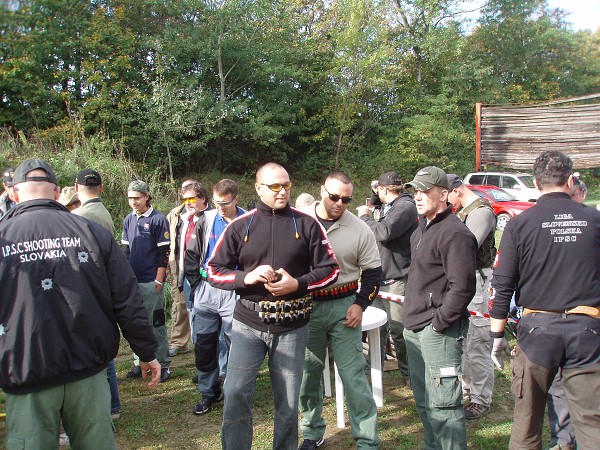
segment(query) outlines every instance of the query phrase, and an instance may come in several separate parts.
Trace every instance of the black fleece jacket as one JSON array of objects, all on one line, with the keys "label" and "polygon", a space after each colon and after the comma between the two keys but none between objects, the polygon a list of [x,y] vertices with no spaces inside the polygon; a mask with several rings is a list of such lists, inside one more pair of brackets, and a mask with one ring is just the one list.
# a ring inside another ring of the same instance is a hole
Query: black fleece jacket
[{"label": "black fleece jacket", "polygon": [[459,218],[452,214],[452,208],[448,207],[444,212],[438,214],[428,225],[425,217],[420,218],[418,227],[411,236],[412,259],[405,292],[404,313],[404,326],[410,330],[418,330],[431,323],[438,332],[442,333],[459,319],[469,316],[467,307],[475,293],[476,254],[477,244],[474,236]]},{"label": "black fleece jacket", "polygon": [[[268,264],[275,270],[282,268],[298,281],[299,287],[296,292],[286,295],[282,299],[292,299],[299,298],[315,290],[323,289],[336,281],[339,273],[339,268],[332,249],[321,225],[312,217],[288,205],[282,209],[275,210],[260,201],[257,208],[239,217],[229,224],[219,240],[211,258],[208,263],[208,282],[217,288],[236,291],[240,298],[255,301],[272,297],[263,284],[245,285],[244,280],[245,276],[258,266]],[[237,302],[233,317],[249,326],[262,331],[279,332],[296,328],[305,324],[308,320],[302,320],[281,324],[265,324],[259,317],[258,312],[250,310]]]}]

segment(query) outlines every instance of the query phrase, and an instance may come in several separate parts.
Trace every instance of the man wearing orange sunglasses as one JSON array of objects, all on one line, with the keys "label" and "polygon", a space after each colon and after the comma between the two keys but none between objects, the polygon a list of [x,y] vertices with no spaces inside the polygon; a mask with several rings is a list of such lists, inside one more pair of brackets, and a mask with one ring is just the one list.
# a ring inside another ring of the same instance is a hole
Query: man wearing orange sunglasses
[{"label": "man wearing orange sunglasses", "polygon": [[208,263],[208,281],[217,288],[236,291],[240,298],[235,307],[233,318],[233,329],[226,382],[224,386],[225,398],[222,432],[222,445],[225,450],[249,450],[252,446],[252,412],[251,401],[259,369],[267,353],[275,406],[273,449],[290,449],[298,447],[298,399],[308,333],[308,324],[312,303],[311,293],[335,282],[339,273],[338,265],[323,229],[315,219],[289,205],[291,184],[288,173],[280,164],[268,163],[257,170],[255,188],[260,199],[257,208],[238,218],[228,225],[217,244],[212,257]]}]

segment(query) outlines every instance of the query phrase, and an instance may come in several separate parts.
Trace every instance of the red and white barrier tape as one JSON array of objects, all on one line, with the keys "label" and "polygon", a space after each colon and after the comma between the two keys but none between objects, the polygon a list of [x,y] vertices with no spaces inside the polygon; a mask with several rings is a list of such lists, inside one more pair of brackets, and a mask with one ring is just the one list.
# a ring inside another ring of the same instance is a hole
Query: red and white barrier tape
[{"label": "red and white barrier tape", "polygon": [[[404,296],[387,292],[382,292],[380,291],[377,295],[378,298],[380,298],[402,304],[404,301]],[[490,318],[490,314],[469,310],[470,315],[476,317]],[[517,321],[509,317],[508,321],[516,323]]]}]

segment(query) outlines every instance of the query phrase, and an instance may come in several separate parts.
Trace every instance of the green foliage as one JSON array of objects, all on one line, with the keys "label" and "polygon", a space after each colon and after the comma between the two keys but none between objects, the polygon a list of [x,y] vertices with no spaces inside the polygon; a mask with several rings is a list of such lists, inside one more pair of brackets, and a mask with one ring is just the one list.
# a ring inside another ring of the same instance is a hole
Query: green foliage
[{"label": "green foliage", "polygon": [[72,147],[83,135],[114,144],[102,149],[153,169],[151,175],[172,185],[180,174],[213,171],[249,174],[266,161],[277,160],[301,175],[319,179],[325,171],[338,168],[369,178],[392,166],[407,174],[428,162],[465,172],[474,168],[474,103],[526,102],[593,93],[600,89],[600,31],[574,33],[566,26],[563,11],[551,9],[544,0],[490,0],[485,3],[479,22],[467,31],[458,0],[375,0],[295,1],[113,0],[30,0],[0,3],[0,124],[13,136],[43,136],[56,145]]},{"label": "green foliage", "polygon": [[60,187],[73,186],[78,172],[85,168],[93,168],[101,174],[103,181],[103,202],[111,213],[117,231],[121,231],[123,219],[131,210],[127,202],[126,189],[132,179],[141,178],[148,182],[154,195],[163,202],[169,202],[169,191],[175,192],[175,187],[164,181],[162,171],[139,163],[132,163],[126,156],[120,142],[100,135],[85,138],[80,122],[73,121],[61,130],[54,128],[51,132],[32,134],[28,139],[22,132],[15,136],[5,129],[0,129],[0,167],[16,166],[22,161],[29,158],[44,158],[55,170]]}]

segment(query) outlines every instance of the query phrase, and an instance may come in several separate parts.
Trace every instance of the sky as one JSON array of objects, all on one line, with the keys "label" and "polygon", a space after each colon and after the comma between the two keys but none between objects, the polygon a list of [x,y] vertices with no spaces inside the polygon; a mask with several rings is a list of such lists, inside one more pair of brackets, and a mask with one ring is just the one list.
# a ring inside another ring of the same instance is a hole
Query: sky
[{"label": "sky", "polygon": [[[600,27],[600,0],[546,0],[551,8],[559,8],[569,13],[566,18],[566,21],[571,23],[572,29],[576,31],[588,29],[594,32]],[[468,8],[475,9],[485,3],[485,0],[471,0],[466,2]],[[478,13],[474,12],[467,15],[475,20],[478,15]]]},{"label": "sky", "polygon": [[567,21],[572,23],[573,29],[576,31],[587,29],[594,31],[600,27],[600,0],[548,0],[549,5],[554,8],[559,8],[572,13],[566,17]]}]

